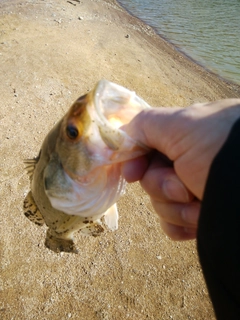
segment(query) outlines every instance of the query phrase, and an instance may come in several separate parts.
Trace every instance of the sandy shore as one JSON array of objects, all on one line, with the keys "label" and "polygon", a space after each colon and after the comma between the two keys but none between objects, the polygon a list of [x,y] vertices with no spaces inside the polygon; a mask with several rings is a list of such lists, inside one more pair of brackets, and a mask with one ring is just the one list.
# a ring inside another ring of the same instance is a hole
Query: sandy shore
[{"label": "sandy shore", "polygon": [[107,232],[99,238],[89,238],[77,235],[76,240],[80,255],[55,254],[44,247],[45,227],[39,228],[27,220],[23,214],[22,205],[24,196],[29,189],[29,182],[21,160],[37,155],[43,139],[55,122],[62,116],[77,97],[89,91],[99,79],[106,78],[135,91],[152,106],[186,106],[192,103],[229,97],[240,97],[240,87],[226,83],[184,57],[169,44],[156,35],[152,29],[127,13],[113,0],[86,1],[64,0],[8,1],[0,1],[0,80],[1,105],[0,110],[0,169],[1,175],[0,196],[1,208],[0,231],[1,235],[0,244],[1,267],[0,282],[0,319],[78,319],[105,320],[136,319],[141,320],[184,319],[215,319],[200,268],[194,241],[185,243],[172,242],[161,231],[148,199],[138,184],[129,185],[125,196],[119,201],[120,221],[119,229],[116,233]]}]

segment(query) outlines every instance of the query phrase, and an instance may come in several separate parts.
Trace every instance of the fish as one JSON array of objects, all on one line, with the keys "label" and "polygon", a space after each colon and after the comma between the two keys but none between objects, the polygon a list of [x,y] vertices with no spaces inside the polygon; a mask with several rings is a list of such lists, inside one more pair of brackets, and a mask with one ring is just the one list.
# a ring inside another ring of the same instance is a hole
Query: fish
[{"label": "fish", "polygon": [[95,237],[101,235],[105,228],[114,231],[118,229],[118,223],[119,215],[116,203],[123,194],[127,183],[121,174],[121,166],[122,162],[138,157],[149,152],[148,147],[135,140],[121,128],[128,123],[140,112],[151,107],[134,92],[112,82],[101,79],[88,94],[83,95],[74,102],[66,114],[56,124],[45,137],[37,157],[24,160],[25,165],[30,179],[30,190],[24,200],[23,207],[25,216],[38,226],[47,225],[45,246],[54,252],[78,253],[78,249],[74,241],[74,234],[78,232]]}]

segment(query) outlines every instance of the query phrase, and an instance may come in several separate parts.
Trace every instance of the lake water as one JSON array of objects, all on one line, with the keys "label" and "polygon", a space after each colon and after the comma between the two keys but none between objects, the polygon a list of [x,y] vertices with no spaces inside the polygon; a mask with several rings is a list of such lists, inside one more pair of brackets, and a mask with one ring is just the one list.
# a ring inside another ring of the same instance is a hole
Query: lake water
[{"label": "lake water", "polygon": [[199,1],[195,0],[120,0],[119,3],[131,13],[153,27],[161,35],[170,41],[183,52],[208,69],[227,79],[240,84],[240,0],[203,0]]}]

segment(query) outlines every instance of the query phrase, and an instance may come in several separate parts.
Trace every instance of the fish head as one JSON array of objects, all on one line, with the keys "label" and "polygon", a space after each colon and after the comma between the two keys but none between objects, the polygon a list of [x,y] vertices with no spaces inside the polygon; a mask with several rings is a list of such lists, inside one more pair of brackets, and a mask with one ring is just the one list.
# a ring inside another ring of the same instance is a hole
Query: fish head
[{"label": "fish head", "polygon": [[57,139],[56,146],[44,171],[45,191],[51,203],[52,207],[70,215],[77,215],[85,217],[101,216],[107,210],[114,205],[124,191],[125,181],[121,175],[121,163],[147,153],[149,149],[131,137],[121,128],[129,122],[141,111],[150,107],[133,92],[105,80],[101,80],[92,91],[76,100],[69,110],[51,134],[52,140]]},{"label": "fish head", "polygon": [[140,156],[150,150],[139,142],[133,139],[125,132],[120,128],[128,123],[140,112],[145,109],[150,108],[150,106],[133,92],[123,87],[111,82],[104,80],[100,80],[92,91],[76,100],[65,116],[62,121],[57,147],[57,152],[66,171],[71,172],[75,175],[83,176],[98,167],[115,163],[119,163]]}]

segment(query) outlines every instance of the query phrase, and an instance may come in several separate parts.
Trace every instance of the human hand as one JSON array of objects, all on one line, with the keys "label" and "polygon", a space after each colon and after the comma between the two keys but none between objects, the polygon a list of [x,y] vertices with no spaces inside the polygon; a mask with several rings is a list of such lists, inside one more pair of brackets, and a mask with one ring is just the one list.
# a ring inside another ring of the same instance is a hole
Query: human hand
[{"label": "human hand", "polygon": [[205,186],[212,161],[226,140],[234,123],[240,116],[240,99],[229,99],[211,103],[195,104],[187,108],[155,108],[141,112],[123,129],[132,137],[155,151],[146,156],[129,161],[123,164],[122,173],[128,182],[133,182],[139,180],[144,190],[149,194],[153,207],[160,217],[160,223],[166,234],[175,240],[187,240],[196,238],[201,201],[203,197]]}]

